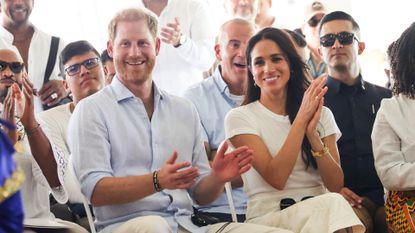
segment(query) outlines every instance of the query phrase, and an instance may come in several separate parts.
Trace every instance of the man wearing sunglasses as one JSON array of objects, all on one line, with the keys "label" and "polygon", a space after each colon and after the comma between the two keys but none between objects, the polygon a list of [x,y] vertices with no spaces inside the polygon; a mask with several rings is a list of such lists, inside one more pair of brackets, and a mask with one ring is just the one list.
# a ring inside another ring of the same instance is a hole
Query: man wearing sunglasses
[{"label": "man wearing sunglasses", "polygon": [[384,193],[382,185],[377,175],[374,165],[371,136],[374,120],[382,99],[391,97],[391,91],[364,81],[357,58],[365,50],[365,43],[360,40],[360,28],[354,19],[346,13],[341,11],[336,11],[326,15],[320,22],[320,46],[319,50],[328,67],[328,77],[327,81],[328,91],[325,97],[325,105],[330,108],[334,115],[336,122],[342,133],[342,137],[338,141],[338,146],[345,179],[344,183],[345,187],[340,192],[349,202],[353,206],[355,211],[364,224],[368,232],[374,232],[379,233],[386,232],[385,213],[383,208],[384,200]]},{"label": "man wearing sunglasses", "polygon": [[39,98],[35,98],[35,108],[36,112],[40,112],[47,108],[57,105],[60,101],[68,95],[59,76],[58,62],[52,58],[57,56],[64,46],[63,40],[56,40],[53,47],[52,36],[48,35],[37,28],[29,21],[29,18],[34,6],[34,0],[0,0],[0,8],[2,20],[0,28],[0,37],[4,39],[9,45],[13,45],[17,47],[25,65],[26,70],[29,79],[37,90],[37,94]]},{"label": "man wearing sunglasses", "polygon": [[49,194],[51,191],[56,200],[61,200],[66,203],[64,189],[60,188],[60,179],[63,178],[57,176],[57,170],[52,153],[48,154],[48,151],[60,154],[60,151],[53,143],[49,142],[43,129],[38,123],[35,118],[33,99],[33,91],[32,86],[25,74],[23,62],[16,48],[13,47],[9,48],[0,48],[0,117],[17,126],[15,130],[4,129],[15,146],[17,152],[14,156],[17,164],[24,172],[25,180],[21,189],[21,194],[23,202],[25,217],[25,226],[36,232],[41,231],[45,227],[51,228],[51,232],[80,233],[86,233],[85,229],[73,223],[57,219],[53,215],[50,211],[49,198]]},{"label": "man wearing sunglasses", "polygon": [[305,19],[303,24],[301,30],[304,35],[307,42],[307,46],[309,51],[309,56],[307,62],[311,74],[313,78],[316,78],[327,72],[326,64],[324,62],[321,56],[318,51],[318,48],[320,44],[319,39],[318,25],[326,13],[326,8],[324,4],[320,1],[313,1],[306,5],[305,12]]}]

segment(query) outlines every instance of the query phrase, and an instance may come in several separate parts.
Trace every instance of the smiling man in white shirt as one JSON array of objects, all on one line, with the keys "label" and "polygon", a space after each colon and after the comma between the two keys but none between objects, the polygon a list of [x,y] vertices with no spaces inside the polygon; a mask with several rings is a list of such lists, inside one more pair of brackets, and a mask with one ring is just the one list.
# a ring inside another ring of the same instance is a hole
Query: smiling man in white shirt
[{"label": "smiling man in white shirt", "polygon": [[51,59],[48,71],[51,73],[47,73],[48,58],[52,55],[58,55],[65,45],[61,40],[54,41],[57,50],[50,52],[51,49],[52,37],[36,28],[29,20],[30,15],[33,9],[34,4],[34,0],[23,0],[19,1],[11,0],[1,0],[0,4],[2,20],[0,30],[0,37],[4,39],[8,44],[16,46],[23,60],[29,79],[38,91],[39,98],[35,98],[35,111],[40,112],[45,108],[57,105],[60,101],[68,95],[59,76],[59,69],[58,62],[53,63],[53,59]]}]

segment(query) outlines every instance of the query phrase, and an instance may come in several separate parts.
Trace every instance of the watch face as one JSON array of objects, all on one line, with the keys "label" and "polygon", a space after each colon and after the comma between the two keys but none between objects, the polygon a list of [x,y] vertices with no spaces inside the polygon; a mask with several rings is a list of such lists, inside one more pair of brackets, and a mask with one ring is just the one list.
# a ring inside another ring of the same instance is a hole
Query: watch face
[{"label": "watch face", "polygon": [[182,34],[180,37],[179,44],[181,45],[185,43],[186,41],[186,36]]}]

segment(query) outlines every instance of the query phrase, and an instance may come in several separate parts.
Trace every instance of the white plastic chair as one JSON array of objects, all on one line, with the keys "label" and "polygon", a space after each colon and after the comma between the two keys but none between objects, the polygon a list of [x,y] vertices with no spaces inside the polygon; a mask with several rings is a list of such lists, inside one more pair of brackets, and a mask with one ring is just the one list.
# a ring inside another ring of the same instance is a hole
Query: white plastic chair
[{"label": "white plastic chair", "polygon": [[78,180],[75,176],[75,173],[72,161],[72,155],[71,155],[68,160],[68,171],[70,171],[68,175],[73,177],[69,178],[72,179],[74,184],[75,184],[77,190],[71,190],[71,192],[77,192],[77,194],[76,195],[81,197],[82,203],[84,207],[88,221],[90,228],[91,233],[96,233],[96,231],[94,223],[93,216],[89,207],[89,202],[88,200],[81,192],[80,184]]}]

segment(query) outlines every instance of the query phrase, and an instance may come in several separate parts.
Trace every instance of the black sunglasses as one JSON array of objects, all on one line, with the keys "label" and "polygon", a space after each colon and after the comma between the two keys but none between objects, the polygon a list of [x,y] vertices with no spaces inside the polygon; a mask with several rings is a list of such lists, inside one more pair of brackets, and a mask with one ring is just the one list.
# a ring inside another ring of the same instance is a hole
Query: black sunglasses
[{"label": "black sunglasses", "polygon": [[73,76],[79,73],[80,73],[81,68],[81,64],[82,65],[89,70],[95,67],[99,64],[100,60],[101,59],[97,57],[95,58],[91,58],[84,61],[80,63],[74,64],[66,68],[65,71],[69,76]]},{"label": "black sunglasses", "polygon": [[324,35],[325,36],[320,37],[320,44],[324,47],[330,47],[334,45],[336,38],[339,40],[340,44],[344,45],[348,45],[352,44],[354,39],[358,42],[360,42],[359,41],[354,34],[355,33],[345,32],[341,32],[337,34],[332,34],[332,33]]},{"label": "black sunglasses", "polygon": [[4,71],[8,66],[12,72],[16,74],[21,73],[24,67],[24,64],[19,62],[11,62],[11,63],[3,61],[0,60],[0,71]]},{"label": "black sunglasses", "polygon": [[313,16],[311,19],[310,18],[307,22],[310,27],[315,27],[319,24],[323,17],[323,15],[317,15]]},{"label": "black sunglasses", "polygon": [[[284,198],[280,200],[280,210],[282,210],[291,206],[297,203],[296,202],[294,199],[290,198]],[[305,196],[307,197],[303,197],[300,201],[303,201],[311,198],[314,196]]]}]

